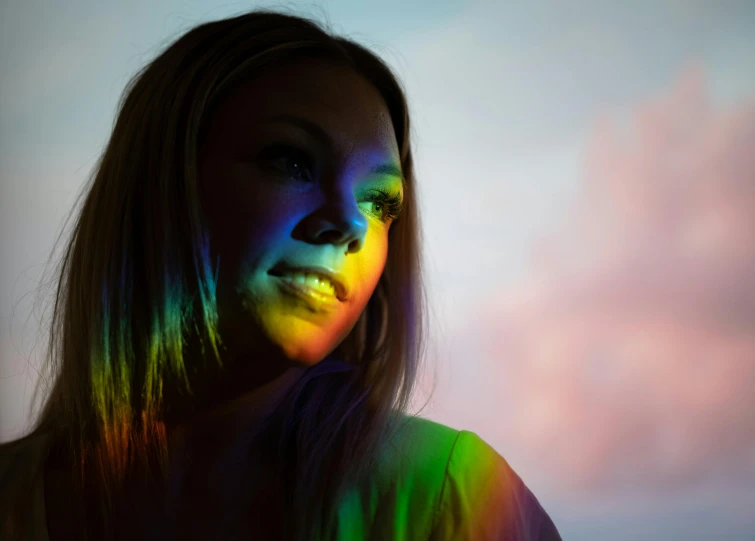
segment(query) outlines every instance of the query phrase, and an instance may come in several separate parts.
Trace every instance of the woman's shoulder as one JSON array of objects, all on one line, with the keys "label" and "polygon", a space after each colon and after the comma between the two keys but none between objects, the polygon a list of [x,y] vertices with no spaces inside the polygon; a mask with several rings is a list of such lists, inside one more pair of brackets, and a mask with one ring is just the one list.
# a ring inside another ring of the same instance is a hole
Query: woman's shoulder
[{"label": "woman's shoulder", "polygon": [[29,473],[43,456],[48,447],[50,440],[50,433],[41,431],[39,432],[34,432],[21,438],[8,442],[0,443],[0,488],[4,488],[11,478],[24,474]]},{"label": "woman's shoulder", "polygon": [[504,457],[475,432],[451,427],[423,418],[413,417],[406,420],[404,430],[397,430],[393,452],[388,461],[394,467],[387,472],[391,483],[411,492],[407,501],[413,501],[416,508],[408,516],[425,513],[423,530],[416,533],[426,539],[490,540],[509,539],[547,541],[559,541],[560,537],[555,526],[537,499]]},{"label": "woman's shoulder", "polygon": [[505,458],[475,432],[460,429],[449,456],[444,476],[444,482],[434,521],[432,541],[453,540],[490,540],[515,539],[523,541],[561,541],[561,537],[550,517],[538,500]]},{"label": "woman's shoulder", "polygon": [[398,424],[385,457],[390,462],[394,460],[409,460],[414,468],[437,470],[441,469],[444,476],[450,474],[457,474],[472,468],[477,472],[489,472],[493,470],[499,470],[515,476],[507,461],[486,441],[473,431],[459,429],[425,418],[407,415]]},{"label": "woman's shoulder", "polygon": [[421,417],[401,415],[389,437],[385,440],[377,461],[368,477],[347,491],[338,510],[338,539],[427,539],[432,528],[436,506],[439,502],[444,481],[446,466],[459,431],[436,422]]},{"label": "woman's shoulder", "polygon": [[424,461],[435,458],[442,460],[447,459],[462,431],[423,417],[406,415],[398,421],[392,438],[390,447],[403,456],[407,456]]},{"label": "woman's shoulder", "polygon": [[[0,539],[45,539],[44,530],[44,507],[41,478],[43,471],[42,466],[49,441],[49,434],[45,432],[35,432],[17,440],[0,444]],[[25,512],[18,512],[19,508],[25,509]]]},{"label": "woman's shoulder", "polygon": [[423,491],[428,498],[433,493],[440,493],[449,459],[461,431],[425,418],[414,416],[405,416],[400,419],[382,451],[377,468],[377,474],[372,480],[388,487],[413,485],[415,491]]}]

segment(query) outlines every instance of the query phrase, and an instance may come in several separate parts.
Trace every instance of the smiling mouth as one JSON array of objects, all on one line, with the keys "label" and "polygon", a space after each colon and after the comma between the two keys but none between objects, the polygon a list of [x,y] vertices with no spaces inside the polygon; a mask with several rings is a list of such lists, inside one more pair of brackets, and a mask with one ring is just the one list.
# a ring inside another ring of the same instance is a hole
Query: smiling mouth
[{"label": "smiling mouth", "polygon": [[340,272],[326,266],[308,265],[296,265],[283,261],[278,264],[272,269],[268,271],[269,275],[281,277],[291,277],[297,282],[305,285],[327,295],[332,295],[336,297],[342,302],[348,302],[350,295],[350,288],[348,287],[346,277]]},{"label": "smiling mouth", "polygon": [[330,311],[339,306],[342,302],[334,295],[314,288],[295,280],[290,276],[274,276],[281,290],[289,295],[297,298],[303,301],[314,311]]}]

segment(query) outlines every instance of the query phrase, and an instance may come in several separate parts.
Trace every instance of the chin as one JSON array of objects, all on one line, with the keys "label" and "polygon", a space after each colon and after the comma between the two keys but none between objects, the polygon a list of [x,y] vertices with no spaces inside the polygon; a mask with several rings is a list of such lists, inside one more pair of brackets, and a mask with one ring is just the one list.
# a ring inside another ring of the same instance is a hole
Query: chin
[{"label": "chin", "polygon": [[323,344],[321,340],[313,339],[307,341],[299,339],[297,340],[288,340],[281,344],[281,348],[285,357],[295,364],[303,367],[307,367],[315,365],[327,357],[328,353],[334,349],[334,344],[331,348],[330,344]]},{"label": "chin", "polygon": [[338,347],[353,325],[345,328],[342,322],[326,326],[321,323],[316,323],[297,317],[289,317],[283,318],[275,317],[263,322],[268,340],[276,346],[286,358],[297,364],[305,366],[311,366],[320,362]]}]

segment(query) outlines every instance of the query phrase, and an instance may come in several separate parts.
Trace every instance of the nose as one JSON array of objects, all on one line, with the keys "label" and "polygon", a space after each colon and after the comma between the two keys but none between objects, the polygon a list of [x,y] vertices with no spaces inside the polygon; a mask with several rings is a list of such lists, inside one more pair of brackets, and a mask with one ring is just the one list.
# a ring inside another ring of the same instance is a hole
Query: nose
[{"label": "nose", "polygon": [[367,219],[360,210],[353,195],[344,193],[329,198],[327,202],[307,217],[304,227],[306,240],[314,244],[324,244],[328,243],[344,247],[346,254],[358,252],[363,246],[368,227]]}]

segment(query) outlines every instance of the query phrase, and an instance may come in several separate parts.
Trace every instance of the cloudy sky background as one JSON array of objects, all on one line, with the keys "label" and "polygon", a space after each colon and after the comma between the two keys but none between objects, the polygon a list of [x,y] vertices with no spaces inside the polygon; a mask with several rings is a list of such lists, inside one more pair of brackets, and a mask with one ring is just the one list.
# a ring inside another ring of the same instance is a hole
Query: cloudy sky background
[{"label": "cloudy sky background", "polygon": [[[284,4],[302,15],[330,21],[335,31],[373,48],[396,70],[408,90],[426,243],[427,278],[432,308],[428,359],[437,370],[437,388],[423,415],[448,425],[477,432],[508,460],[553,518],[565,540],[753,540],[755,532],[755,3],[744,1],[523,2],[341,1]],[[30,401],[45,344],[45,306],[32,306],[43,268],[63,221],[109,135],[118,99],[128,79],[168,43],[196,24],[279,3],[211,2],[49,2],[34,0],[0,6],[0,319],[0,442],[22,436],[30,425]]]}]

